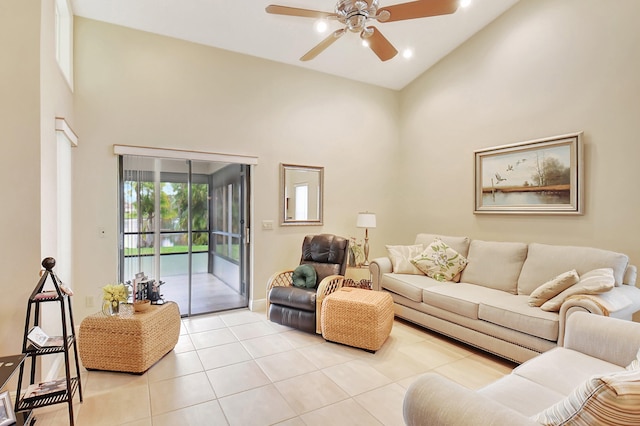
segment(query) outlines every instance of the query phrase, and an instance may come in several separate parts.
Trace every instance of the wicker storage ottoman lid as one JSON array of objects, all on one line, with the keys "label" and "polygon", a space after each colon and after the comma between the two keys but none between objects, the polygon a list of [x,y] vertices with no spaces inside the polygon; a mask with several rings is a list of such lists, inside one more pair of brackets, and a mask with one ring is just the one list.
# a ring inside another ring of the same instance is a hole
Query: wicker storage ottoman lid
[{"label": "wicker storage ottoman lid", "polygon": [[181,320],[178,305],[173,302],[168,302],[162,305],[152,305],[147,311],[134,313],[132,308],[117,316],[106,316],[100,312],[86,317],[81,323],[78,338],[79,353],[83,366],[89,369],[136,373],[143,373],[175,347],[179,337]]},{"label": "wicker storage ottoman lid", "polygon": [[322,307],[321,321],[322,335],[327,340],[376,352],[383,344],[391,332],[394,317],[393,302],[391,295],[385,292],[367,290],[347,287],[339,290],[331,294],[324,299]]}]

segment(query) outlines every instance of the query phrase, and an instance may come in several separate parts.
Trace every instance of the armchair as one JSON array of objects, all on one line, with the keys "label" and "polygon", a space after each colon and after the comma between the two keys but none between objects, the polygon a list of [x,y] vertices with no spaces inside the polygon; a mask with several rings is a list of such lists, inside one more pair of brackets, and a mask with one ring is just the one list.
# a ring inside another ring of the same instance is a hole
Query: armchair
[{"label": "armchair", "polygon": [[267,284],[267,316],[271,321],[312,333],[321,333],[321,309],[324,298],[342,286],[348,259],[348,239],[330,234],[307,235],[303,241],[300,265],[308,264],[315,269],[317,276],[316,286],[312,288],[297,287],[293,285],[293,270],[280,271],[271,276]]}]

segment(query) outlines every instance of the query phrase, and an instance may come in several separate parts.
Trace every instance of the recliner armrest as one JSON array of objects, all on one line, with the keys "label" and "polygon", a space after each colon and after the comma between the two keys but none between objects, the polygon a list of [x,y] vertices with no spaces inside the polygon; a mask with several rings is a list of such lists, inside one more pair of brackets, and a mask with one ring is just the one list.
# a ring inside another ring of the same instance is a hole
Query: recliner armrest
[{"label": "recliner armrest", "polygon": [[340,275],[330,275],[322,280],[318,286],[316,294],[316,334],[322,334],[321,325],[321,320],[322,304],[325,297],[341,288],[343,285],[344,280],[344,276]]},{"label": "recliner armrest", "polygon": [[277,272],[272,275],[267,282],[266,289],[266,311],[267,319],[269,319],[269,306],[270,304],[269,293],[272,288],[278,286],[292,286],[293,281],[292,277],[293,273],[293,270],[289,269]]},{"label": "recliner armrest", "polygon": [[404,420],[407,426],[452,426],[467,425],[471,426],[522,425],[540,425],[530,418],[482,395],[459,385],[435,373],[427,373],[420,377],[410,385],[404,397],[403,410]]},{"label": "recliner armrest", "polygon": [[372,289],[378,291],[382,289],[380,287],[382,275],[385,273],[391,273],[393,270],[392,263],[388,257],[381,257],[375,259],[370,262],[369,268],[372,278]]}]

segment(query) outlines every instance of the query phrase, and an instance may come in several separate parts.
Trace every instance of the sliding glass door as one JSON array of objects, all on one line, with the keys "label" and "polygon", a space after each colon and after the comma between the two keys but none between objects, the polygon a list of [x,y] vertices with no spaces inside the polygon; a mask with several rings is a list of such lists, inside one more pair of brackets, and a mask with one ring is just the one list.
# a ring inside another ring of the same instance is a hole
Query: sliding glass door
[{"label": "sliding glass door", "polygon": [[137,296],[152,299],[170,300],[178,302],[182,316],[244,307],[248,305],[247,265],[249,252],[246,241],[249,167],[244,165],[201,161],[183,160],[124,155],[120,159],[120,176],[121,204],[120,215],[121,231],[120,268],[122,281],[130,283]]}]

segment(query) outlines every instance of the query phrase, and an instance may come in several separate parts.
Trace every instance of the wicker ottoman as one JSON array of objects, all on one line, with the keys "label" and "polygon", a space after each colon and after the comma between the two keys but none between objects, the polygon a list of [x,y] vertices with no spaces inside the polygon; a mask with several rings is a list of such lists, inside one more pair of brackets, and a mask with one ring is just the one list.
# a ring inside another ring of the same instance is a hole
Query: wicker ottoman
[{"label": "wicker ottoman", "polygon": [[81,322],[78,338],[79,353],[83,366],[89,370],[102,370],[135,373],[139,374],[143,373],[175,347],[179,337],[181,320],[178,305],[173,302],[168,302],[162,305],[152,305],[147,311],[134,313],[131,308],[117,316],[106,316],[101,312],[88,316]]},{"label": "wicker ottoman", "polygon": [[385,292],[375,291],[348,287],[344,287],[325,298],[322,306],[321,321],[322,335],[326,340],[341,343],[374,352],[381,347],[389,335],[393,325],[394,316],[393,301],[391,295]]}]

